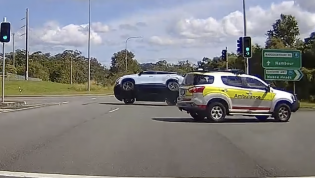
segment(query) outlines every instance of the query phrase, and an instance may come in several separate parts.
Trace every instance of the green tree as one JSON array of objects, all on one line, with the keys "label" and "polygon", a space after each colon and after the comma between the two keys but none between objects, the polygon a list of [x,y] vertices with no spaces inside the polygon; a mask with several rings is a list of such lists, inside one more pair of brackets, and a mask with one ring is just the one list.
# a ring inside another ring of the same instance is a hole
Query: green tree
[{"label": "green tree", "polygon": [[277,45],[281,40],[281,42],[286,48],[292,48],[297,40],[297,36],[300,35],[298,24],[298,23],[294,16],[281,14],[279,19],[277,19],[275,23],[272,25],[272,29],[267,32],[267,37],[266,48],[270,48],[274,46],[276,41],[277,43],[278,41]]}]

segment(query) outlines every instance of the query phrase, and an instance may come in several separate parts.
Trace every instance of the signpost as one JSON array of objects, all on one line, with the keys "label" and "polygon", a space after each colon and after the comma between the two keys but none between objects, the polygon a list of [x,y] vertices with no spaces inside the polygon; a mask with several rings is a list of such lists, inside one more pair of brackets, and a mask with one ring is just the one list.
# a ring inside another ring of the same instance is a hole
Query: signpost
[{"label": "signpost", "polygon": [[297,50],[272,49],[263,49],[262,52],[262,66],[265,70],[264,71],[264,76],[265,80],[287,81],[293,81],[294,83],[293,88],[294,86],[294,95],[295,93],[295,81],[300,81],[303,77],[304,76],[301,70],[302,66],[302,56],[301,51]]},{"label": "signpost", "polygon": [[268,68],[283,69],[299,69],[302,67],[301,52],[302,51],[294,50],[286,50],[268,49],[264,49],[262,52],[262,62],[263,68],[270,69]]},{"label": "signpost", "polygon": [[264,71],[264,75],[266,80],[270,80],[287,81],[297,81],[301,80],[304,75],[300,69],[290,70],[292,69],[286,70],[288,69],[281,70],[283,69],[265,69]]}]

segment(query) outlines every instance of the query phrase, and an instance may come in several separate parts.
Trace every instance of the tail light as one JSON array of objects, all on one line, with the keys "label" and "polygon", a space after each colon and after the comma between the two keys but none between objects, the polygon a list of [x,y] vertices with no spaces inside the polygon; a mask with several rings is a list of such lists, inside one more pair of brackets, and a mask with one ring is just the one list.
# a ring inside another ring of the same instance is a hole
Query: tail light
[{"label": "tail light", "polygon": [[203,90],[206,88],[204,86],[200,86],[198,87],[194,87],[189,89],[189,92],[192,93],[203,93]]}]

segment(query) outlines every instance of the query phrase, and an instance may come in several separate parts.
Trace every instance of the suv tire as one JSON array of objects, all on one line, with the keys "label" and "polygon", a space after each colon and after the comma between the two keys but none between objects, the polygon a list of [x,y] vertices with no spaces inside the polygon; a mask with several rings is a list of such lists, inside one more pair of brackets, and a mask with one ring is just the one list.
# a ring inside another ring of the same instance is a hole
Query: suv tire
[{"label": "suv tire", "polygon": [[166,99],[166,104],[169,106],[175,106],[177,102],[177,100]]},{"label": "suv tire", "polygon": [[173,80],[172,80],[168,82],[167,83],[167,87],[170,91],[174,92],[179,90],[179,85],[177,81]]},{"label": "suv tire", "polygon": [[283,103],[282,103],[278,105],[277,105],[274,111],[274,114],[273,114],[276,121],[281,122],[288,122],[291,116],[291,109],[287,104]]},{"label": "suv tire", "polygon": [[212,102],[214,103],[210,103],[207,108],[207,115],[208,115],[207,117],[208,119],[213,121],[216,122],[223,122],[225,120],[226,114],[226,110],[227,108],[220,102]]},{"label": "suv tire", "polygon": [[132,104],[136,101],[135,100],[134,98],[129,98],[127,99],[128,98],[124,99],[124,103],[127,104]]},{"label": "suv tire", "polygon": [[190,114],[194,121],[200,121],[198,122],[203,121],[205,120],[205,115],[200,112],[190,112]]},{"label": "suv tire", "polygon": [[126,80],[122,82],[122,89],[125,91],[130,91],[134,90],[135,86],[135,83],[131,80]]}]

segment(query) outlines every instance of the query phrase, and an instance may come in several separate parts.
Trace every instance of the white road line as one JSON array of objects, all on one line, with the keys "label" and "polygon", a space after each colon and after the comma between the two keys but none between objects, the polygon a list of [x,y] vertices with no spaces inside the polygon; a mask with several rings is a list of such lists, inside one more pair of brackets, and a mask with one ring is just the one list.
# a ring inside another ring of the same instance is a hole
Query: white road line
[{"label": "white road line", "polygon": [[120,109],[118,108],[115,109],[111,110],[110,109],[109,113],[114,112]]},{"label": "white road line", "polygon": [[96,98],[91,98],[92,100],[96,100]]},{"label": "white road line", "polygon": [[[0,176],[5,176],[18,177],[22,177],[42,178],[168,178],[168,177],[123,177],[105,176],[96,176],[78,175],[69,175],[57,174],[53,174],[35,173],[18,172],[0,171]],[[172,178],[170,176],[169,178]]]}]

